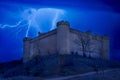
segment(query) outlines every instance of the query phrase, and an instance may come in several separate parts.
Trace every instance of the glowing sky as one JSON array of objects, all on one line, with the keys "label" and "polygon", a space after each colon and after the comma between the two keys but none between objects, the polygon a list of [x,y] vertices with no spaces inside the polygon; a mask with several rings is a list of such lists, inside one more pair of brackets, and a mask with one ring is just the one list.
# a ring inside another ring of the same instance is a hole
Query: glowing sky
[{"label": "glowing sky", "polygon": [[120,34],[119,30],[120,24],[120,7],[119,2],[118,2],[115,0],[107,1],[109,0],[75,0],[77,1],[71,0],[59,0],[61,1],[53,0],[50,1],[46,0],[39,0],[41,1],[35,0],[9,0],[1,0],[0,5],[0,60],[1,62],[6,61],[8,61],[16,59],[21,59],[23,54],[23,43],[22,41],[24,37],[33,37],[37,36],[38,32],[47,32],[56,28],[56,22],[62,20],[66,20],[70,22],[72,28],[74,28],[83,31],[91,30],[94,34],[99,34],[101,35],[106,34],[110,36],[110,43],[111,43],[110,47],[111,55],[111,59],[117,60],[119,59],[120,61],[120,38],[118,37]]}]

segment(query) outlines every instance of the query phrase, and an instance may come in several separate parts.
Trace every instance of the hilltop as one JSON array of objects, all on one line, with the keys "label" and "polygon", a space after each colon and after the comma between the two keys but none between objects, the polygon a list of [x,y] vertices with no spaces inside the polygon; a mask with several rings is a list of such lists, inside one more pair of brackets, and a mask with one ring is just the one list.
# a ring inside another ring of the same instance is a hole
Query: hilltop
[{"label": "hilltop", "polygon": [[[88,58],[80,56],[76,54],[77,55],[55,55],[43,56],[45,57],[37,56],[33,58],[35,59],[33,59],[28,62],[23,64],[22,61],[19,61],[7,63],[5,65],[5,63],[0,64],[1,65],[0,76],[3,78],[22,76],[31,77],[49,78],[61,77],[73,75],[82,74],[90,72],[97,72],[107,70],[118,68],[120,68],[120,66],[119,62],[115,62],[102,59]],[[5,66],[2,66],[3,65]]]}]

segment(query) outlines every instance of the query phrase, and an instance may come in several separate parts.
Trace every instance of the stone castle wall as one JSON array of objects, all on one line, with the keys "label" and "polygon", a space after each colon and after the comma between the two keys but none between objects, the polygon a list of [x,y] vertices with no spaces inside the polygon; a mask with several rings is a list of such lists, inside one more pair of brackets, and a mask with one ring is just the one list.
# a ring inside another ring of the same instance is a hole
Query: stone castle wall
[{"label": "stone castle wall", "polygon": [[[23,61],[25,62],[33,58],[34,56],[39,55],[41,56],[55,54],[69,54],[73,53],[77,54],[76,53],[80,55],[84,55],[83,54],[82,46],[77,44],[76,45],[76,40],[77,40],[81,39],[78,37],[81,36],[85,39],[85,38],[90,39],[90,44],[88,48],[86,49],[87,51],[86,50],[86,55],[89,56],[97,58],[102,58],[109,59],[109,38],[106,36],[93,35],[90,31],[84,32],[79,31],[74,29],[71,29],[69,23],[64,21],[62,21],[57,23],[57,29],[51,31],[47,33],[42,34],[40,33],[39,32],[39,36],[35,38],[31,39],[27,38],[24,39],[24,54]],[[81,44],[80,42],[79,44]]]},{"label": "stone castle wall", "polygon": [[50,34],[42,35],[44,36],[40,35],[38,35],[40,36],[34,39],[26,40],[24,42],[25,46],[24,44],[24,55],[23,59],[25,59],[23,61],[25,62],[29,60],[38,55],[41,56],[47,55],[56,54],[57,50],[56,48],[57,46],[56,40],[57,42],[56,38],[57,39],[56,31],[51,32]]},{"label": "stone castle wall", "polygon": [[[82,51],[83,48],[81,43],[81,41],[79,46],[77,42],[76,44],[76,40],[79,40],[80,42],[79,38],[80,40],[79,36],[82,35],[80,36],[85,37],[85,35],[89,36],[90,41],[89,44],[88,49],[86,49],[87,51],[86,50],[86,55],[89,56],[96,58],[102,58],[109,59],[109,40],[107,36],[103,36],[95,35],[92,34],[87,32],[83,32],[72,29],[70,31],[70,49],[72,53],[76,54],[76,53],[80,55],[83,55],[83,49]],[[87,36],[86,38],[88,38]]]}]

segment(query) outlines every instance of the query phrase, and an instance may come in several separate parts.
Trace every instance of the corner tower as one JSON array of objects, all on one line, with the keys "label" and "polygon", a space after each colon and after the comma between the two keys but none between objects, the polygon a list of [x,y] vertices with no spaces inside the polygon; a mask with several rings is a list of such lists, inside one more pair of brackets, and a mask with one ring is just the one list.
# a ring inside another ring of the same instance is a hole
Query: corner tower
[{"label": "corner tower", "polygon": [[70,35],[69,36],[70,32],[70,28],[69,30],[70,25],[69,22],[65,21],[61,21],[57,23],[57,52],[60,54],[70,54],[70,48],[69,44],[70,46],[69,42],[70,38],[69,39]]},{"label": "corner tower", "polygon": [[102,57],[109,60],[110,58],[110,54],[109,56],[110,52],[109,54],[110,49],[109,51],[110,43],[109,45],[110,40],[109,42],[109,37],[106,35],[104,35],[102,41],[102,49],[103,53]]},{"label": "corner tower", "polygon": [[25,62],[29,61],[30,57],[29,58],[30,54],[30,41],[31,39],[26,37],[23,39],[24,45],[23,52],[24,50],[23,55],[23,62]]}]

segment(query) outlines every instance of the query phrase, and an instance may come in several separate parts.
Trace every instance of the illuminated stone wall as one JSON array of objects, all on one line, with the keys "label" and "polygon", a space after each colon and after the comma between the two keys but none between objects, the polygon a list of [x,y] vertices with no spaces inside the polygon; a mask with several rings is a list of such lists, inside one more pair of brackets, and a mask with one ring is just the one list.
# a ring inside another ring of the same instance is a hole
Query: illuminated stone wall
[{"label": "illuminated stone wall", "polygon": [[[34,57],[39,55],[40,56],[48,55],[59,54],[76,54],[84,56],[83,55],[83,48],[81,42],[81,37],[86,40],[89,40],[89,46],[87,46],[85,53],[86,57],[100,58],[109,59],[109,37],[107,36],[93,35],[90,31],[84,32],[80,31],[70,28],[70,26],[69,22],[63,21],[61,21],[57,23],[57,29],[51,31],[46,33],[39,33],[39,36],[35,38],[32,39],[28,38],[24,38],[24,53],[23,60],[24,62],[28,61]],[[78,42],[76,43],[77,39],[79,42],[78,44]]]}]

